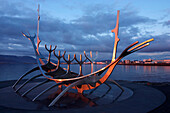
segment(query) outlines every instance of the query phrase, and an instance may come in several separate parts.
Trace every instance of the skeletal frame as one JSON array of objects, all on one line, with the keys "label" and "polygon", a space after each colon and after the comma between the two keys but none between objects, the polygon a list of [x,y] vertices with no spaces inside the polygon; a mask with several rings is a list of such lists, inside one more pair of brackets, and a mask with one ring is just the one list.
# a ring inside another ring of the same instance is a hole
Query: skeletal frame
[{"label": "skeletal frame", "polygon": [[[108,80],[115,84],[116,85],[123,91],[123,89],[116,81],[109,79],[108,78],[112,72],[117,63],[124,57],[147,46],[150,44],[148,42],[152,41],[153,39],[148,40],[134,47],[132,47],[138,43],[137,41],[125,49],[119,57],[115,60],[116,52],[117,48],[117,44],[119,40],[118,35],[119,14],[119,12],[118,10],[117,17],[117,21],[115,29],[114,29],[111,31],[115,33],[115,41],[113,53],[112,61],[110,64],[99,70],[86,75],[80,76],[73,78],[65,78],[63,79],[59,77],[60,78],[56,78],[48,77],[44,72],[42,67],[42,63],[41,55],[39,51],[36,51],[39,49],[37,49],[40,42],[39,40],[36,47],[34,42],[35,36],[34,37],[23,34],[26,37],[30,40],[32,44],[35,51],[37,61],[41,74],[42,75],[50,81],[55,81],[57,84],[48,88],[42,92],[38,95],[37,94],[37,98],[42,94],[44,93],[53,87],[61,85],[65,85],[66,87],[49,105],[49,106],[53,106],[64,94],[66,92],[70,89],[72,88],[76,88],[77,89],[79,93],[83,93],[84,89],[85,90],[93,89],[99,86],[107,80]],[[43,84],[47,82],[45,80],[44,83],[43,82],[26,92],[30,92],[33,89]],[[107,70],[108,68],[108,70],[104,76],[102,77],[99,76],[103,73],[103,72]],[[36,98],[36,97],[32,100],[34,101]],[[81,86],[81,88],[77,87],[80,86]],[[94,85],[95,83],[95,87]]]},{"label": "skeletal frame", "polygon": [[[53,45],[50,45],[50,49],[49,50],[45,44],[45,49],[49,52],[49,56],[47,62],[48,60],[47,64],[44,64],[46,63],[42,62],[42,59],[40,63],[45,65],[42,65],[43,68],[42,69],[47,71],[45,72],[49,72],[51,70],[55,70],[57,72],[58,70],[62,70],[62,68],[60,66],[60,59],[63,57],[63,59],[66,60],[63,56],[64,56],[65,54],[65,50],[64,53],[61,57],[60,54],[60,50],[58,54],[58,57],[55,53],[56,45],[53,50],[52,48],[51,50],[52,46]],[[82,59],[82,55],[80,55],[80,61],[78,61],[75,54],[74,53],[74,57],[73,61],[75,59],[80,66],[80,69],[78,77],[79,76],[83,76],[82,71],[82,64],[88,59],[91,63],[91,72],[93,72],[93,59],[91,54],[92,54],[90,51],[91,61],[86,55],[84,50],[84,54],[86,59],[83,62]],[[38,17],[37,32],[37,48],[36,48],[37,54],[39,54],[44,60],[44,58],[40,52],[39,51],[39,45],[41,41],[41,39],[40,41],[38,34],[39,36],[39,5],[38,7]],[[32,72],[39,70],[39,67],[36,67],[32,69],[25,74],[20,77],[15,83],[12,87],[15,89],[16,85],[26,76]],[[18,88],[14,91],[17,92],[28,83],[32,80],[41,76],[43,74],[39,74],[39,75],[33,77],[29,79],[25,82]],[[54,56],[55,56],[58,58],[58,62],[57,67],[55,63],[50,62],[51,54],[51,52],[54,52]],[[32,90],[39,86],[41,86],[39,85],[44,83],[40,83],[35,86],[34,86],[27,91],[23,94],[21,95],[23,96],[30,92]],[[119,22],[119,10],[117,16],[117,21],[115,29],[116,29],[117,33],[115,33],[117,36],[118,32],[118,27],[117,27],[119,23],[118,20]],[[115,46],[114,53],[113,51],[114,55],[113,57],[117,56],[116,55],[116,51],[115,51],[117,47],[117,46]],[[117,43],[115,40],[115,45],[118,45],[117,44]],[[23,32],[22,34],[25,36],[26,36]],[[28,32],[29,36],[30,37],[31,37],[29,33]],[[35,44],[34,43],[34,47],[36,47]],[[117,38],[119,37],[115,37],[115,39]],[[66,73],[67,75],[69,74],[67,73]],[[69,73],[70,75],[72,74],[70,73]],[[124,89],[122,88],[121,88],[122,90]],[[45,84],[46,82],[44,81]],[[117,84],[115,81],[114,82]],[[47,68],[48,66],[48,70]],[[53,71],[52,73],[54,73]],[[62,75],[61,73],[60,75]]]}]

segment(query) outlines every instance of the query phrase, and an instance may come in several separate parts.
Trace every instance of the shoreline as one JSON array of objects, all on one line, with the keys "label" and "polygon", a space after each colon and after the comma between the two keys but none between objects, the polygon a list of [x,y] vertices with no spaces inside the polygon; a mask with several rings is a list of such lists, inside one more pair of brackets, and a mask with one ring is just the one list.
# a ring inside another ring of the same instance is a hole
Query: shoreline
[{"label": "shoreline", "polygon": [[120,65],[134,65],[137,66],[135,65],[140,66],[170,66],[170,64],[165,64],[161,63],[163,64],[117,64]]},{"label": "shoreline", "polygon": [[[170,64],[163,63],[157,64],[123,64],[119,63],[116,65],[124,65],[137,66],[170,66]],[[38,64],[36,63],[32,63],[24,62],[20,63],[16,62],[0,62],[0,64]],[[94,65],[106,65],[110,63],[108,63],[94,63]],[[89,63],[85,63],[82,65],[92,65]],[[68,65],[65,63],[60,63],[63,65]],[[79,63],[70,63],[73,65],[77,64]]]}]

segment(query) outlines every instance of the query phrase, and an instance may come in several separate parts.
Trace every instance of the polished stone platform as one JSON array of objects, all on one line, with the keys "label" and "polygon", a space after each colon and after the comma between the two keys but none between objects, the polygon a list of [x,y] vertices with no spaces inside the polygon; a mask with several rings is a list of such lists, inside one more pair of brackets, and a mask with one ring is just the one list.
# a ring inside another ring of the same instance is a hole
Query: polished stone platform
[{"label": "polished stone platform", "polygon": [[73,113],[76,112],[84,112],[82,113],[89,112],[116,112],[125,113],[123,112],[130,113],[137,113],[135,112],[142,113],[147,112],[154,109],[159,106],[164,102],[166,98],[163,93],[156,89],[150,87],[135,83],[127,83],[125,82],[121,83],[125,91],[122,93],[120,89],[116,86],[115,85],[110,83],[112,87],[109,91],[109,89],[106,85],[102,85],[93,92],[89,91],[86,91],[84,95],[78,93],[74,90],[71,90],[62,97],[58,103],[56,103],[54,107],[47,107],[48,105],[52,100],[52,99],[56,97],[60,91],[57,87],[53,89],[46,93],[42,96],[36,101],[35,102],[31,101],[36,95],[54,83],[51,83],[45,84],[29,93],[26,97],[23,97],[19,94],[23,94],[27,89],[40,82],[36,82],[34,83],[30,83],[24,87],[18,92],[20,93],[15,93],[11,86],[5,87],[0,89],[0,106],[8,109],[6,109],[1,110],[8,111],[25,111],[30,112],[34,111],[36,113],[40,112],[43,113],[54,112],[59,111],[64,113],[69,112]]}]

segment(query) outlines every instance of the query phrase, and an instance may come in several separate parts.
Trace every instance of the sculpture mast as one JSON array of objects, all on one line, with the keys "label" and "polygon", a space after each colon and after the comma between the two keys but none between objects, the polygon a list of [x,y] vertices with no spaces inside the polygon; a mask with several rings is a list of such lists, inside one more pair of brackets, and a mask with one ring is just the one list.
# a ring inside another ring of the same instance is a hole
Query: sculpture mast
[{"label": "sculpture mast", "polygon": [[39,27],[40,15],[39,16],[40,5],[38,3],[38,10],[37,8],[38,13],[38,17],[37,30],[37,50],[36,48],[37,52],[39,55],[39,51],[38,48],[39,50],[39,45],[41,41],[39,38]]},{"label": "sculpture mast", "polygon": [[118,9],[117,14],[117,19],[116,26],[111,32],[113,33],[114,31],[115,35],[115,40],[114,45],[112,59],[112,63],[116,58],[117,45],[120,39],[118,38],[119,24],[119,13],[120,11]]},{"label": "sculpture mast", "polygon": [[[38,17],[37,30],[37,47],[36,48],[37,54],[41,55],[42,58],[43,58],[40,52],[39,51],[39,45],[41,41],[39,37],[39,25],[40,17],[39,13],[40,9],[40,5],[38,3],[38,10],[37,8],[38,13]],[[39,60],[42,65],[46,64],[42,61],[42,59],[39,59]]]}]

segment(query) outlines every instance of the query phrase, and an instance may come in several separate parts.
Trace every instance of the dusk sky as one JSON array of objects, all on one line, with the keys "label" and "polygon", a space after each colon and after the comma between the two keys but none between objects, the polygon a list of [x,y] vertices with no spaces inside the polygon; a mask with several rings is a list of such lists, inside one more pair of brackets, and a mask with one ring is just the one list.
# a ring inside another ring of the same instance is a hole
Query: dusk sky
[{"label": "dusk sky", "polygon": [[5,55],[34,56],[34,53],[30,41],[22,36],[21,32],[29,33],[33,35],[36,33],[37,21],[37,12],[38,4],[40,4],[40,32],[39,36],[42,41],[40,47],[43,54],[48,54],[44,48],[44,44],[51,45],[57,45],[56,51],[60,50],[63,51],[65,50],[72,54],[76,53],[79,54],[86,50],[88,54],[91,49],[94,53],[98,50],[98,59],[111,59],[114,35],[111,31],[116,25],[116,20],[117,10],[120,10],[119,33],[120,41],[118,45],[118,52],[117,56],[129,45],[136,41],[142,42],[153,37],[154,41],[147,47],[140,51],[126,57],[123,59],[139,60],[147,58],[158,59],[170,59],[170,0],[0,0],[0,55]]}]

